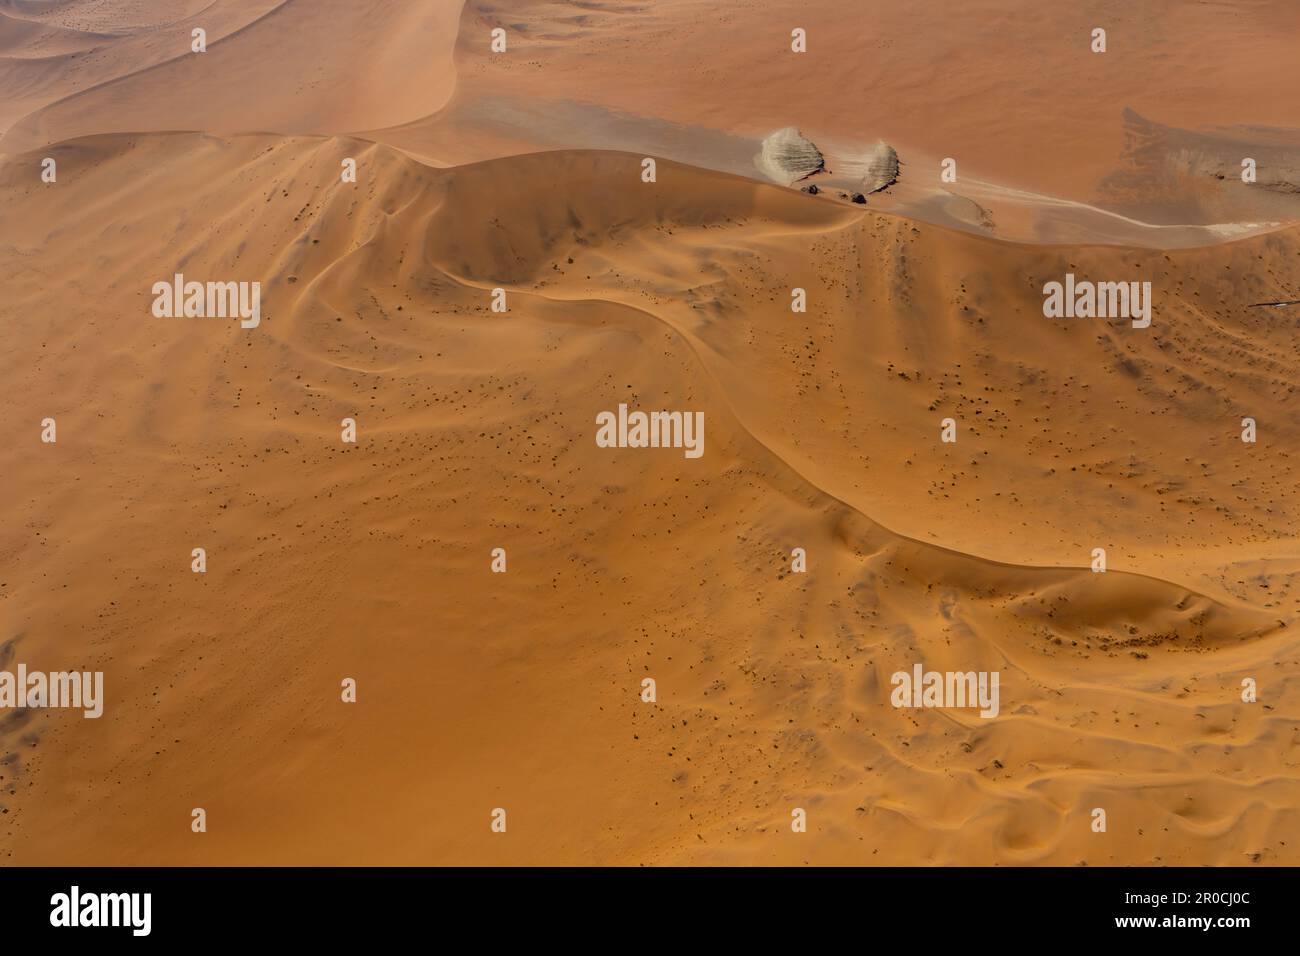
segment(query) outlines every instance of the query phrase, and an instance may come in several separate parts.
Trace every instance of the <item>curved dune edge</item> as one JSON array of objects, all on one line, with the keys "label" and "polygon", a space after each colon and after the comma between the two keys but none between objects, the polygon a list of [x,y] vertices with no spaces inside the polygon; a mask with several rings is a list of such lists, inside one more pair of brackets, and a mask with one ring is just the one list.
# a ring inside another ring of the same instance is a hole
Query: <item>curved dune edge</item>
[{"label": "curved dune edge", "polygon": [[[1278,34],[1260,21],[1225,21],[1208,8],[1195,17],[1235,40],[1215,53],[1233,62],[1228,85],[1202,94],[1203,118],[1190,117],[1175,91],[1154,89],[1136,61],[1112,64],[1103,81],[1060,33],[1046,47],[1027,19],[1019,45],[1003,18],[972,7],[955,32],[951,12],[875,8],[868,27],[849,25],[831,8],[815,3],[802,14],[819,39],[818,56],[790,59],[763,39],[788,33],[783,13],[755,8],[726,50],[702,48],[706,38],[736,29],[723,11],[697,12],[691,29],[681,29],[682,6],[600,7],[574,17],[542,0],[505,10],[494,4],[468,2],[463,6],[456,59],[466,80],[443,109],[429,116],[363,134],[442,167],[560,148],[624,151],[764,179],[753,160],[765,136],[788,126],[800,127],[826,156],[830,176],[817,178],[822,189],[845,199],[862,185],[852,170],[880,137],[899,149],[906,170],[899,184],[869,200],[873,208],[975,234],[1046,246],[1102,245],[1167,250],[1217,245],[1227,239],[1293,226],[1300,218],[1286,143],[1300,144],[1300,116],[1274,80],[1251,81],[1249,74],[1271,77],[1280,52]],[[999,115],[950,108],[945,96],[912,72],[916,56],[927,60],[945,49],[960,58],[971,81],[1028,101]],[[1271,184],[1235,184],[1237,156],[1261,155]],[[1236,128],[1233,140],[1222,127],[1236,119],[1241,96],[1250,96],[1270,124]],[[1184,16],[1157,44],[1164,62],[1187,62],[1188,50],[1170,39],[1190,24]],[[1038,82],[1051,74],[1068,109],[1043,115]],[[504,27],[520,59],[491,54],[485,37],[492,27]],[[1133,110],[1175,109],[1188,128],[1164,127]],[[955,183],[939,182],[940,162],[953,151],[962,153],[962,172]],[[859,55],[883,29],[899,41],[866,62]],[[599,56],[603,82],[592,88],[579,78]],[[1032,67],[1023,54],[1030,37],[1042,60]],[[1136,88],[1148,95],[1130,102]]]},{"label": "curved dune edge", "polygon": [[[60,395],[60,473],[27,455],[4,460],[15,516],[0,531],[0,553],[26,556],[6,577],[10,652],[32,662],[80,656],[112,673],[120,706],[96,734],[58,720],[3,728],[5,744],[36,734],[15,771],[28,785],[14,805],[14,860],[155,862],[215,862],[1292,863],[1300,780],[1282,758],[1300,712],[1294,628],[1268,630],[1279,611],[1136,575],[1018,567],[907,539],[862,516],[889,474],[924,488],[934,418],[915,373],[961,361],[969,394],[986,395],[971,345],[1038,294],[989,299],[1005,272],[1036,277],[1066,265],[1053,252],[975,239],[664,161],[655,189],[639,184],[635,156],[558,152],[440,171],[360,140],[177,134],[98,137],[60,145],[60,186],[38,194],[23,159],[0,167],[0,256],[12,278],[0,317],[23,348],[2,358],[15,398],[0,447],[23,447],[19,429]],[[1283,348],[1218,299],[1216,273],[1262,254],[1284,282],[1297,238],[1287,233],[1150,261],[1202,308],[1161,334],[1182,374],[1208,377],[1223,357],[1195,336],[1202,322],[1272,370],[1233,384],[1262,403],[1293,369]],[[142,274],[260,279],[266,313],[256,334],[199,320],[153,321]],[[640,407],[702,408],[709,426],[703,459],[596,449],[592,415],[623,398]],[[1005,694],[1000,716],[890,708],[889,675],[920,661],[928,668],[1000,670]],[[1085,366],[1134,342],[1101,324],[1059,328],[1016,324],[998,373],[1044,338]],[[224,822],[219,839],[196,845],[183,824],[160,834],[156,821],[201,801]],[[1295,446],[1280,419],[1261,414],[1279,436],[1252,461],[1228,462],[1266,498],[1273,446]],[[505,849],[479,826],[483,802],[517,808],[518,840]],[[1205,427],[1199,389],[1182,394],[1149,438],[1155,455],[1175,420]],[[1204,501],[1202,535],[1255,551],[1244,512],[1214,521]],[[893,422],[848,419],[834,391],[799,384],[811,368]],[[346,721],[330,706],[340,672],[359,677],[368,706]],[[888,466],[842,458],[866,433],[915,460]],[[170,565],[199,539],[209,543],[213,569],[201,583]],[[976,431],[1003,469],[1029,440]],[[647,672],[660,679],[662,706],[641,709],[627,692]],[[487,539],[510,548],[508,588],[486,573]],[[815,294],[816,313],[792,319],[787,294],[796,277]],[[365,442],[340,452],[336,422],[357,415]],[[339,157],[353,155],[367,174],[354,188],[337,183]],[[494,317],[482,289],[499,284],[511,293],[509,314]],[[810,809],[808,840],[789,839],[789,807]],[[1161,383],[1150,354],[1132,352],[1143,389]],[[1261,678],[1261,706],[1237,704],[1241,677]],[[1132,487],[1162,468],[1121,457]],[[1108,836],[1091,834],[1088,814],[1099,804],[1111,815]],[[810,574],[789,575],[790,547],[809,550]],[[833,487],[828,474],[869,473],[863,489]],[[1113,250],[1075,251],[1079,267],[1105,266]],[[964,301],[930,300],[924,290],[965,286]],[[1048,515],[1043,496],[1023,491],[1020,509]],[[1083,472],[1079,494],[1119,479]],[[1109,402],[1138,395],[1107,376]],[[1053,428],[1085,432],[1087,414]],[[1203,496],[1223,494],[1208,468]],[[951,515],[936,495],[926,514]]]},{"label": "curved dune edge", "polygon": [[33,54],[29,56],[56,56],[84,49],[88,43],[108,39],[107,35],[55,26],[48,26],[38,20],[32,20],[14,15],[13,11],[0,8],[0,59],[15,58],[30,58],[23,55],[25,46],[37,41],[44,47],[53,44],[55,49],[49,53]]},{"label": "curved dune edge", "polygon": [[[415,116],[436,112],[453,94],[457,77],[452,56],[460,10],[435,0],[413,3],[387,0],[377,9],[364,9],[352,3],[287,0],[229,34],[210,40],[206,54],[190,54],[188,35],[178,36],[179,56],[98,84],[43,107],[14,124],[0,139],[0,149],[17,153],[73,138],[102,133],[201,129],[212,133],[272,130],[287,134],[332,134],[379,125],[395,125]],[[376,65],[359,78],[353,66],[362,55]],[[443,42],[443,55],[430,54],[427,36]],[[306,74],[314,78],[305,92],[291,80]],[[322,63],[333,69],[321,77]]]},{"label": "curved dune edge", "polygon": [[[275,9],[256,13],[258,6],[271,4],[274,0],[257,0],[252,18],[241,15],[244,9],[241,5],[210,3],[205,8],[166,23],[143,26],[117,34],[74,34],[82,39],[55,55],[7,61],[0,56],[0,84],[22,91],[0,114],[0,142],[13,126],[28,122],[35,131],[44,127],[38,113],[60,103],[190,55],[190,28],[201,25],[207,30],[209,45],[217,43]],[[22,20],[29,32],[44,29],[68,32],[66,28],[47,26],[43,20]],[[75,136],[88,131],[74,128],[63,130],[65,136]]]},{"label": "curved dune edge", "polygon": [[[580,244],[601,243],[612,235],[644,228],[649,224],[695,227],[753,217],[761,222],[760,235],[778,237],[844,231],[871,215],[888,219],[888,214],[871,214],[829,203],[815,202],[784,189],[724,173],[668,164],[667,169],[690,177],[692,186],[680,193],[652,189],[650,214],[637,190],[605,186],[584,198],[600,217],[595,223],[579,224],[564,210],[571,201],[563,191],[551,190],[526,208],[526,216],[556,224],[568,216],[570,225],[581,225]],[[491,237],[491,230],[477,234],[456,229],[425,237],[422,243],[426,260],[459,286],[484,292],[497,285],[559,305],[585,303],[638,312],[682,337],[724,397],[728,391],[714,364],[719,355],[684,323],[626,298],[593,296],[575,300],[529,287],[561,249],[551,224],[524,244],[516,237],[509,241],[509,256]],[[575,161],[606,170],[615,164],[634,169],[640,158],[608,151],[560,150],[481,162],[448,169],[434,167],[378,143],[335,137],[303,142],[360,156],[362,162],[406,163],[400,186],[408,187],[411,175],[432,176],[439,189],[437,202],[423,214],[426,222],[439,215],[460,221],[483,194],[500,194],[518,182],[527,190],[530,177],[516,174],[520,164],[563,167]],[[957,557],[1007,569],[1041,571],[1086,572],[1086,565],[1009,561],[895,531],[870,518],[858,503],[819,484],[812,461],[795,464],[799,456],[755,425],[746,424],[733,404],[729,410],[747,434],[770,456],[816,490],[899,539]],[[55,152],[90,149],[98,164],[134,150],[140,142],[164,138],[222,144],[265,138],[263,134],[245,134],[229,139],[180,130],[153,134],[100,134],[57,145]],[[301,301],[347,257],[326,264],[318,275],[305,278],[293,299]],[[428,196],[412,195],[399,209],[385,211],[385,218],[398,217],[432,201]],[[980,236],[970,241],[994,247],[1016,247],[1028,254],[1042,251],[1037,247]],[[1180,586],[1156,574],[1138,574],[1168,588]],[[15,167],[37,163],[37,153],[13,159]],[[294,267],[282,255],[272,267],[281,274]],[[347,252],[347,256],[365,251],[374,239]],[[1244,602],[1214,598],[1217,603],[1245,607]],[[302,232],[291,248],[296,250],[307,234]],[[1190,588],[1196,597],[1210,597]],[[455,235],[454,245],[442,242]]]},{"label": "curved dune edge", "polygon": [[[353,5],[297,5],[291,16],[272,16],[291,4],[285,3],[211,45],[232,44],[216,70],[186,53],[74,93],[23,117],[0,140],[0,148],[16,152],[94,132],[173,129],[224,133],[270,130],[291,134],[332,134],[357,131],[439,165],[461,165],[470,154],[476,159],[495,158],[552,147],[633,149],[635,142],[605,142],[608,131],[595,133],[596,142],[577,141],[543,117],[536,128],[511,129],[493,109],[515,97],[510,113],[542,116],[549,110],[590,109],[586,122],[596,124],[602,107],[570,101],[526,105],[511,72],[486,67],[483,34],[488,26],[503,22],[498,11],[482,5],[425,1],[429,19],[405,26],[380,13],[359,26],[345,18],[360,15]],[[1026,243],[1075,247],[1084,244],[1170,249],[1214,245],[1226,239],[1268,232],[1294,224],[1293,216],[1264,221],[1253,218],[1182,225],[1151,222],[1102,207],[972,178],[944,188],[906,178],[898,188],[872,201],[884,210],[915,220]],[[314,80],[306,102],[299,92],[290,103],[268,96],[267,90],[286,89],[325,59],[340,70],[361,55],[408,67],[358,95],[335,75],[325,90]],[[653,130],[664,123],[646,114],[641,135],[622,131],[624,139],[644,139],[648,153],[734,173],[734,157],[708,162],[709,148],[698,142],[679,150]],[[589,27],[600,36],[614,15],[606,11],[569,37],[566,30],[516,36],[533,54],[559,55],[567,48],[554,42],[578,43]],[[270,32],[295,37],[306,26],[320,35],[272,56]],[[403,38],[421,35],[439,37],[446,49],[430,59],[418,45],[408,49]],[[469,95],[457,98],[457,60],[463,61],[475,80]],[[438,60],[439,79],[432,84],[412,75],[412,66]],[[245,55],[256,65],[257,77],[229,85]],[[937,161],[908,148],[906,162],[924,169]],[[702,125],[694,134],[702,142],[729,135]],[[533,9],[528,14],[544,23],[553,12]],[[410,92],[428,87],[434,94],[426,99]],[[335,36],[324,25],[342,19]],[[385,43],[400,44],[396,55],[385,51]],[[411,108],[389,107],[395,96]],[[828,142],[844,134],[831,125]],[[634,22],[645,11],[627,11]],[[1192,135],[1172,129],[1168,136]],[[385,22],[381,36],[373,24]]]},{"label": "curved dune edge", "polygon": [[[584,201],[599,207],[597,220],[582,225],[578,243],[618,244],[618,237],[642,228],[656,217],[661,228],[670,221],[675,226],[734,225],[746,216],[762,223],[757,235],[779,239],[802,234],[839,234],[868,222],[887,223],[891,229],[917,229],[909,221],[824,203],[738,177],[671,164],[673,175],[686,175],[694,186],[680,198],[658,189],[649,198],[624,185],[606,183]],[[494,219],[492,228],[478,233],[452,230],[434,239],[444,246],[437,265],[446,274],[483,286],[486,282],[512,284],[522,290],[543,275],[543,270],[566,241],[554,225],[571,216],[569,197],[553,190],[527,210],[527,217],[545,225],[543,233],[531,236],[527,247],[511,237],[508,257],[493,236],[502,226]],[[636,157],[607,152],[553,151],[441,170],[410,159],[410,168],[440,177],[447,216],[468,216],[481,191],[491,193],[501,208],[523,201],[532,180],[514,175],[521,164],[540,168],[580,162],[606,170],[635,162]],[[163,134],[110,134],[54,147],[71,155],[88,148],[100,158],[167,136],[227,148],[236,143],[254,141],[260,133],[231,139],[177,131]],[[1117,251],[1104,246],[1045,251],[1034,245],[1011,244],[988,238],[971,239],[939,228],[929,233],[959,243],[958,250],[1041,257],[1044,253],[1116,255]],[[675,318],[637,304],[634,296],[596,296],[601,301],[643,309],[690,338],[704,360],[711,347]],[[349,143],[348,153],[385,159],[398,155],[382,145],[338,137],[320,144]],[[1226,243],[1221,251],[1238,250],[1249,260],[1260,246],[1258,237]],[[21,170],[36,163],[38,153],[13,158],[14,183],[21,183]],[[1240,296],[1236,308],[1244,307],[1246,299],[1279,294],[1263,291]],[[647,216],[643,202],[648,198],[658,206]],[[1279,230],[1276,236],[1290,238],[1294,230]],[[550,298],[563,299],[560,293],[546,293]],[[1025,562],[1001,561],[1017,567]],[[1029,298],[1038,305],[1036,291]],[[455,237],[450,246],[443,239]]]}]

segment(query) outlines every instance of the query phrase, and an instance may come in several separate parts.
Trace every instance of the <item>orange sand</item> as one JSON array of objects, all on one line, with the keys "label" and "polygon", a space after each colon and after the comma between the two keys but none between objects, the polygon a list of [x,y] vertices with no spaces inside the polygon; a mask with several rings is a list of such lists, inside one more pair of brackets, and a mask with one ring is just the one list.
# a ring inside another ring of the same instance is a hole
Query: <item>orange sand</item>
[{"label": "orange sand", "polygon": [[[1296,310],[1249,304],[1300,297],[1300,220],[1287,193],[1193,174],[1128,178],[1122,203],[1100,183],[1123,167],[1124,106],[1162,126],[1162,145],[1240,123],[1284,153],[1300,118],[1285,48],[1296,28],[1294,4],[1082,4],[868,5],[846,20],[838,3],[510,4],[302,0],[133,5],[115,18],[97,1],[36,5],[0,1],[0,313],[5,413],[0,418],[0,667],[104,670],[108,701],[99,721],[56,710],[0,713],[0,854],[17,864],[1293,864],[1300,862],[1300,629]],[[792,123],[842,149],[884,138],[900,149],[905,181],[863,207],[762,182],[736,167],[749,139]],[[1030,191],[1017,224],[895,209],[934,197],[909,157],[952,155],[993,190]],[[262,282],[262,324],[151,316],[151,285],[174,274]],[[1153,282],[1154,322],[1043,318],[1041,288],[1065,274]],[[594,416],[619,404],[705,413],[706,454],[596,447]],[[931,669],[1000,671],[1002,713],[891,708],[889,675],[919,662]],[[1173,233],[1138,215],[1124,244],[1102,244],[1109,225],[1075,205],[1188,213]],[[655,184],[642,183],[639,138],[662,138]],[[1112,23],[1105,70],[1086,51],[1092,21]],[[787,54],[791,26],[810,31],[808,61]],[[190,26],[210,22],[208,54],[188,54]],[[487,54],[488,29],[507,27],[509,53]],[[1257,444],[1238,441],[1243,416],[1259,421]],[[942,418],[958,420],[958,443],[939,443]],[[207,548],[208,573],[190,572],[191,548]],[[45,417],[58,419],[58,444],[39,443]],[[355,446],[338,440],[343,417],[359,422]],[[58,159],[58,183],[39,181],[43,157]],[[790,312],[791,288],[807,289],[808,313]],[[207,809],[208,833],[190,832],[191,808]],[[358,680],[358,703],[339,701],[342,678]],[[1092,548],[1106,548],[1110,571],[1089,571]],[[808,573],[789,573],[794,547],[807,549]],[[489,831],[494,807],[508,809],[508,833]],[[1085,237],[1072,245],[1043,241],[1052,228]],[[1258,680],[1259,702],[1240,701],[1242,678]],[[791,833],[793,807],[808,810],[808,833]],[[339,182],[346,157],[358,160],[359,183]],[[490,572],[494,547],[508,550],[508,573]],[[1091,832],[1092,808],[1107,809],[1108,832]],[[509,312],[489,310],[495,287],[507,289]],[[640,701],[642,678],[657,680],[658,702]],[[597,115],[610,139],[579,135]]]}]

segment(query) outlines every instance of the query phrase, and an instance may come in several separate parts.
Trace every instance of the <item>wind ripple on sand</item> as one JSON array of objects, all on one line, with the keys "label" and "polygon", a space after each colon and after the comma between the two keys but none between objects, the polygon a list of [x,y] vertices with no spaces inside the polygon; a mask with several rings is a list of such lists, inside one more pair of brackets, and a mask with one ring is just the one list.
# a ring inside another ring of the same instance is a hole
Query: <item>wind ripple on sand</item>
[{"label": "wind ripple on sand", "polygon": [[[1032,339],[1031,326],[971,330],[959,307],[918,302],[939,268],[985,274],[988,242],[896,222],[730,176],[662,162],[659,185],[639,183],[636,155],[557,151],[439,171],[361,140],[180,134],[96,137],[59,146],[68,187],[43,195],[5,168],[0,244],[14,278],[1,318],[39,363],[0,368],[15,385],[15,421],[36,420],[57,382],[73,420],[65,480],[77,479],[78,528],[62,526],[48,476],[27,457],[7,463],[18,517],[0,539],[0,553],[21,553],[14,529],[51,529],[40,559],[9,576],[14,620],[49,622],[85,651],[146,661],[120,684],[125,697],[176,686],[146,718],[125,711],[114,737],[91,748],[56,737],[60,762],[35,768],[37,798],[114,766],[124,785],[108,823],[86,801],[24,800],[18,852],[84,860],[101,839],[139,848],[139,860],[326,860],[490,862],[503,853],[460,822],[504,776],[517,799],[549,822],[510,848],[510,861],[976,863],[1293,862],[1299,783],[1291,757],[1300,705],[1293,610],[1200,591],[1150,574],[1051,566],[1049,541],[1017,562],[976,555],[958,521],[933,522],[937,542],[889,530],[877,510],[887,481],[925,485],[937,440],[851,419],[838,396],[866,417],[879,402],[895,428],[933,399],[896,391],[951,368],[942,343],[973,334]],[[152,320],[144,277],[184,272],[262,280],[264,324],[253,333],[199,320]],[[708,449],[701,460],[598,450],[591,439],[594,411],[619,402],[705,411]],[[116,553],[129,580],[168,580],[144,533],[178,549],[194,527],[222,543],[231,571],[220,594],[163,591],[142,604],[77,569]],[[919,661],[929,669],[1001,671],[1003,716],[891,708],[890,675]],[[231,842],[202,852],[182,840],[135,840],[164,803],[225,778],[245,781]],[[360,728],[294,706],[278,675],[325,687],[355,654],[359,633],[378,688]],[[205,734],[204,688],[251,652],[265,665],[248,674],[236,748]],[[870,464],[874,491],[846,482],[864,435],[878,460],[893,442],[918,463]],[[132,758],[156,718],[186,742],[164,766]],[[483,534],[510,542],[513,588],[484,585]],[[43,308],[47,286],[23,255],[36,247],[65,270],[66,308]],[[788,310],[797,273],[825,308],[815,334]],[[1242,248],[1288,275],[1295,237],[1284,233]],[[1214,274],[1194,258],[1167,263],[1171,278],[1212,298]],[[1014,473],[1040,453],[1013,436],[981,467]],[[449,810],[415,835],[393,823],[437,792]],[[1148,436],[1153,448],[1204,422],[1189,404]],[[661,681],[661,706],[636,709],[625,689],[649,671]],[[964,283],[979,312],[1014,311],[1024,292],[999,300],[969,277]],[[341,813],[365,823],[325,849],[309,838]],[[1012,273],[1037,275],[1043,252],[1002,243]],[[340,158],[360,154],[373,174],[351,187],[337,182]],[[366,444],[339,453],[335,422],[360,417]],[[1202,533],[1251,550],[1250,535],[1206,516]],[[111,642],[94,623],[66,618],[117,601]],[[1257,707],[1235,705],[1242,675],[1259,675],[1267,697]],[[802,843],[789,836],[789,808],[808,807],[813,825]],[[1113,494],[1113,475],[1083,471],[1079,493]],[[866,258],[860,272],[814,268],[849,249]],[[846,359],[807,381],[821,343]],[[336,779],[338,754],[354,759],[362,787]],[[410,769],[409,746],[439,754],[428,773]],[[75,583],[53,606],[42,582],[52,575]],[[511,311],[493,316],[485,291],[506,287]],[[562,812],[560,793],[584,795],[583,820]],[[1016,508],[1048,514],[1057,502],[1028,494]],[[809,574],[788,573],[794,545],[809,551]],[[207,611],[224,625],[211,633],[183,623]],[[985,510],[957,485],[952,488],[974,523]],[[1078,348],[1101,349],[1099,328],[1081,329]],[[1107,835],[1089,829],[1096,806],[1109,812]],[[373,814],[375,793],[397,802],[397,813]],[[347,586],[358,573],[375,583],[364,595]],[[187,637],[159,642],[161,619]],[[42,652],[49,636],[34,632],[23,650]],[[100,410],[89,430],[73,408]],[[1087,417],[1054,427],[1086,434]]]}]

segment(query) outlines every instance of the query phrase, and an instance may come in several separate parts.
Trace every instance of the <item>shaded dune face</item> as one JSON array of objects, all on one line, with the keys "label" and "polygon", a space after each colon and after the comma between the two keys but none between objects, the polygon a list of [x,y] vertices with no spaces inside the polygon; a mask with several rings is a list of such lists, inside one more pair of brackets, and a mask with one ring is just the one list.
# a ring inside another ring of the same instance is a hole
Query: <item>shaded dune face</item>
[{"label": "shaded dune face", "polygon": [[[3,654],[49,665],[104,669],[115,704],[99,722],[48,711],[4,723],[8,859],[21,863],[1212,863],[1296,864],[1297,578],[1290,450],[1296,448],[1294,324],[1248,307],[1296,286],[1300,235],[1293,229],[1190,252],[1021,246],[948,231],[665,160],[644,184],[637,154],[559,150],[437,170],[391,148],[358,139],[153,133],[88,137],[59,144],[60,188],[44,192],[26,171],[47,151],[20,155],[0,169],[0,318],[15,344],[0,359],[12,409],[0,425],[0,448],[27,448],[31,423],[57,415],[61,439],[39,455],[7,453]],[[1045,319],[1040,288],[1065,273],[1150,279],[1160,295],[1147,335],[1113,319]],[[149,286],[175,274],[261,281],[264,322],[253,333],[223,319],[154,319]],[[704,412],[707,454],[596,447],[595,416],[618,405]],[[1001,672],[1002,713],[891,707],[891,676],[922,661],[927,669]],[[1236,436],[1243,413],[1264,422],[1270,440],[1242,449]],[[222,825],[195,841],[182,821],[199,805]],[[483,825],[492,806],[512,809],[508,845]],[[357,677],[362,704],[338,703],[340,677]],[[368,172],[355,187],[338,182],[347,156]],[[809,809],[809,833],[790,833],[790,807]],[[1242,678],[1260,681],[1261,703],[1240,703]],[[359,443],[340,444],[337,422],[357,419]],[[205,576],[187,569],[194,546],[212,555]],[[508,549],[509,573],[490,573],[491,548]],[[790,311],[794,286],[817,303],[806,315]],[[957,420],[958,443],[940,445],[941,418]],[[1092,547],[1108,549],[1108,572],[1089,570]],[[809,573],[791,573],[791,549],[807,550]],[[645,676],[659,683],[654,706],[637,697]],[[1107,834],[1089,830],[1094,807],[1109,813]],[[490,311],[495,288],[506,290],[508,313]]]}]

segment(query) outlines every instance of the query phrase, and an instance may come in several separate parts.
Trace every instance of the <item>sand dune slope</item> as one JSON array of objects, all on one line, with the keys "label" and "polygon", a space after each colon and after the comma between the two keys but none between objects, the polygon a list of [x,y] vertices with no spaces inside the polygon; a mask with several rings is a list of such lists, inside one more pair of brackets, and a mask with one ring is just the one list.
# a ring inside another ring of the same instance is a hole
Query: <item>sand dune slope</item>
[{"label": "sand dune slope", "polygon": [[[900,188],[871,201],[928,221],[959,222],[1014,238],[1074,242],[1080,235],[1128,244],[1143,233],[1110,214],[1166,225],[1300,220],[1294,173],[1300,127],[1292,63],[1300,6],[1277,0],[1121,3],[1096,0],[1046,6],[1038,0],[972,0],[961,5],[858,0],[849,11],[841,0],[767,0],[726,5],[677,0],[644,3],[467,0],[460,18],[456,55],[460,85],[444,110],[372,136],[433,160],[452,164],[560,147],[621,149],[754,176],[761,138],[793,125],[820,147],[842,188],[881,139],[896,147],[904,165]],[[1242,157],[1258,159],[1261,178],[1250,187],[1239,179]],[[1161,247],[1189,244],[1155,232],[1139,244]],[[494,54],[489,32],[504,29],[510,49]],[[1092,30],[1106,30],[1107,52],[1092,52]],[[940,179],[944,159],[956,162],[956,182]],[[1101,205],[1106,211],[1060,207],[1060,201]],[[795,30],[803,31],[805,52],[792,51]]]},{"label": "sand dune slope", "polygon": [[[646,185],[635,154],[555,151],[442,170],[357,138],[112,134],[60,143],[57,186],[31,175],[43,151],[13,156],[0,170],[0,266],[10,278],[0,317],[14,344],[0,359],[12,411],[0,424],[9,519],[0,529],[0,657],[36,666],[104,669],[110,701],[103,719],[27,710],[3,724],[7,860],[23,863],[1297,863],[1297,524],[1285,491],[1298,365],[1290,319],[1243,304],[1295,286],[1300,234],[1285,230],[1209,251],[1164,254],[997,244],[666,161]],[[1040,284],[1064,271],[1147,277],[1162,290],[1152,328],[1042,317]],[[1001,673],[1001,714],[891,708],[890,676],[914,666]],[[151,315],[151,284],[174,275],[262,282],[262,324]],[[706,453],[596,447],[595,415],[619,406],[703,411]],[[1233,444],[1244,402],[1267,437],[1246,451]],[[959,419],[957,445],[939,443],[942,417]],[[1111,555],[1105,576],[1087,570],[1096,545]],[[488,830],[494,806],[510,813],[505,837]],[[358,679],[358,704],[339,702],[342,678]],[[209,832],[190,833],[191,808],[208,810]],[[58,419],[58,443],[38,442],[44,417]],[[208,573],[190,572],[192,548],[207,548]],[[808,551],[808,573],[790,573],[792,548]],[[808,810],[808,834],[790,832],[794,807]],[[791,313],[794,286],[808,291],[810,311]],[[344,417],[358,421],[358,443],[339,441]],[[358,184],[338,180],[347,157],[358,159]],[[493,547],[507,549],[508,572],[491,573]],[[1240,701],[1244,677],[1259,682],[1259,702]],[[641,701],[642,678],[657,680],[657,702]],[[1107,833],[1090,829],[1096,807],[1108,811]],[[508,312],[490,310],[494,288],[506,290]]]},{"label": "sand dune slope", "polygon": [[[35,83],[59,84],[63,97],[53,101],[48,91],[0,139],[0,151],[19,152],[74,137],[107,132],[147,130],[205,130],[211,132],[270,130],[289,133],[333,133],[401,123],[437,111],[455,87],[455,68],[451,58],[460,6],[455,0],[386,0],[368,5],[339,0],[245,0],[240,4],[212,5],[183,21],[155,25],[134,43],[110,48],[97,60],[102,66],[83,75],[50,62]],[[207,52],[191,52],[191,29],[197,25],[209,30]],[[228,33],[220,27],[238,14],[238,28]],[[0,71],[0,82],[20,86],[23,78],[8,78]],[[141,47],[148,49],[145,63],[139,61]]]},{"label": "sand dune slope", "polygon": [[[30,3],[11,0],[0,4],[0,91],[0,134],[32,113],[80,93],[119,80],[189,54],[194,27],[204,28],[209,44],[224,39],[279,6],[285,0],[188,0],[163,4],[140,2],[84,2]],[[43,122],[33,117],[24,124],[32,144]],[[63,130],[63,136],[96,131],[98,124],[87,129]],[[122,100],[114,98],[101,103],[108,108],[122,108]]]}]

